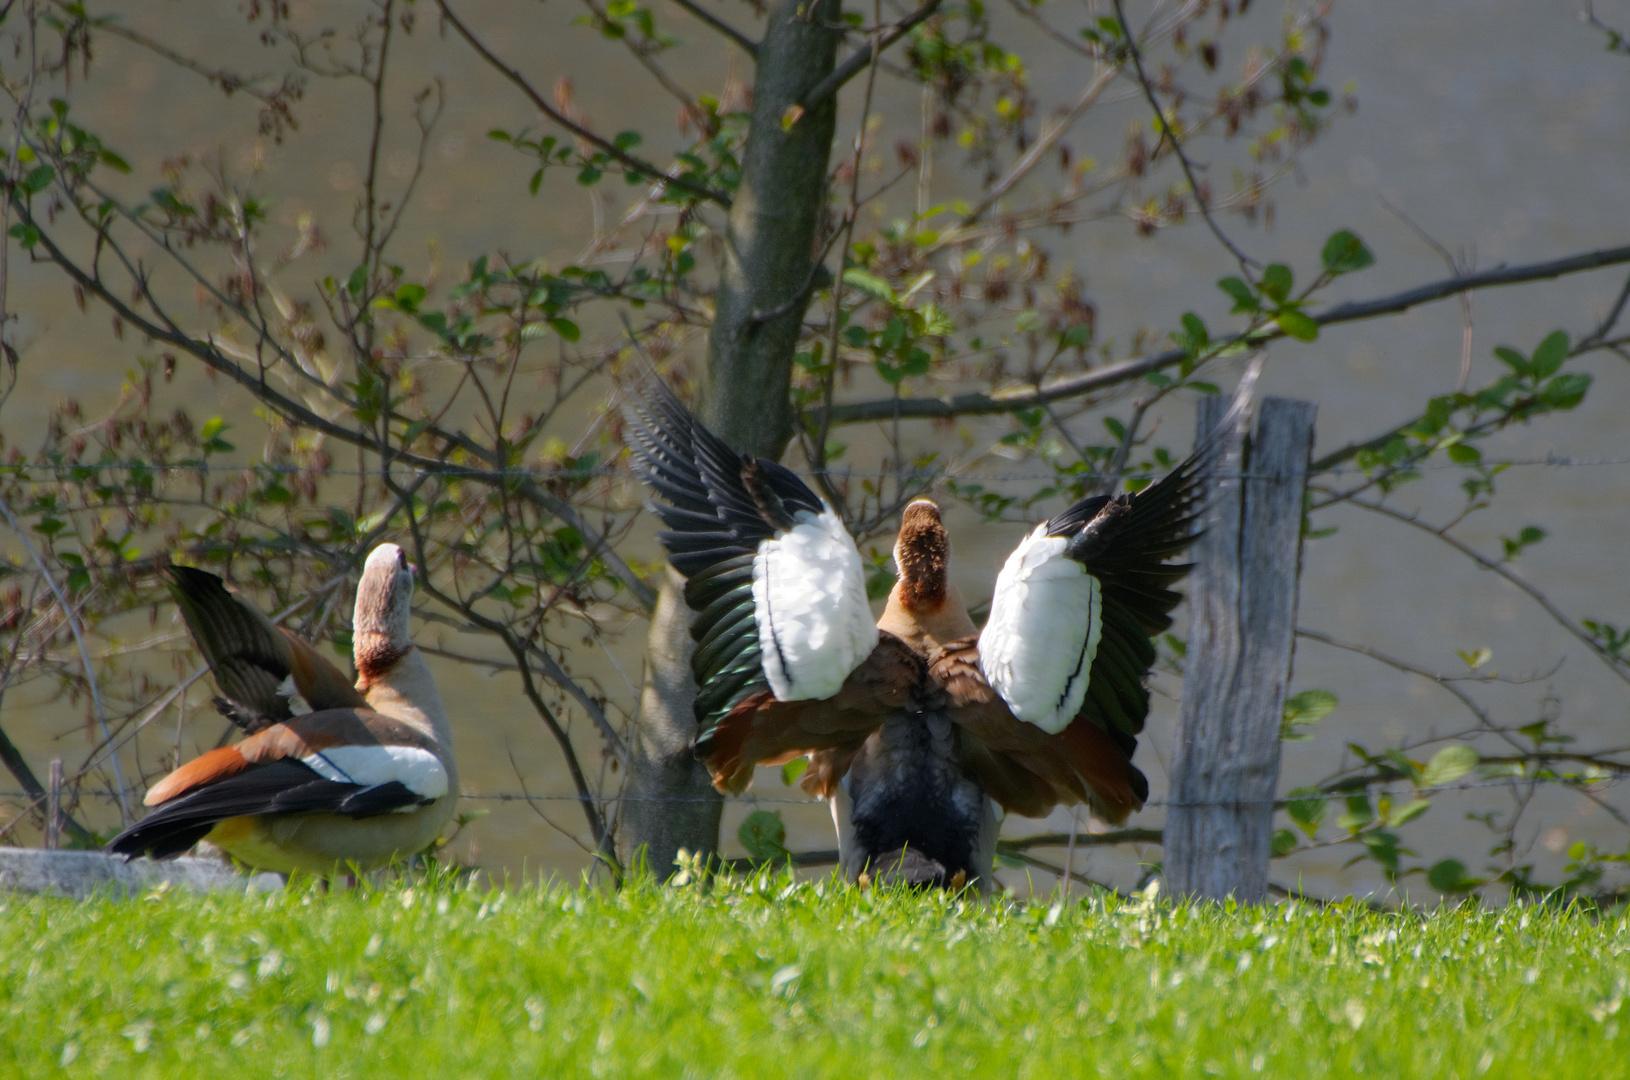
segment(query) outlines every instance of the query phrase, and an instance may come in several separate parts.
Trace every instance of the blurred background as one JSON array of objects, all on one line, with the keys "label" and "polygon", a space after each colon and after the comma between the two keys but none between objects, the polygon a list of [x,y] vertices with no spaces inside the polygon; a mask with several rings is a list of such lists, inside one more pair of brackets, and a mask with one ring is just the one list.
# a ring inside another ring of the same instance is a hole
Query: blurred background
[{"label": "blurred background", "polygon": [[[365,53],[365,5],[290,3],[273,20],[250,4],[87,5],[86,46],[50,71],[50,17],[71,22],[65,9],[42,3],[31,30],[15,8],[4,28],[27,54],[1,61],[12,98],[36,115],[53,95],[130,170],[94,175],[111,199],[154,206],[153,188],[206,190],[206,177],[262,199],[265,285],[337,341],[320,302],[356,268],[359,209],[371,174],[405,204],[387,261],[445,303],[474,260],[622,271],[648,250],[615,229],[644,188],[583,181],[575,158],[528,189],[537,161],[514,142],[562,132],[424,3],[398,5],[385,90],[394,104],[372,156],[373,90],[366,78],[331,70]],[[1248,216],[1218,208],[1218,226],[1259,264],[1286,263],[1310,283],[1327,236],[1351,229],[1374,254],[1374,265],[1330,283],[1309,307],[1389,295],[1461,272],[1530,264],[1630,243],[1630,58],[1575,0],[1396,0],[1291,6],[1257,3],[1129,6],[1131,24],[1153,27],[1192,8],[1189,41],[1149,40],[1150,60],[1208,87],[1270,60],[1297,18],[1329,101],[1312,133],[1274,158],[1270,104],[1244,124],[1250,145],[1207,127],[1185,143],[1220,198],[1254,173],[1266,178]],[[1339,704],[1284,747],[1281,792],[1367,771],[1348,744],[1425,762],[1446,745],[1470,745],[1487,759],[1539,742],[1612,760],[1630,746],[1626,666],[1593,650],[1526,593],[1424,531],[1339,500],[1312,514],[1301,576],[1300,626],[1320,636],[1452,678],[1485,720],[1435,680],[1313,637],[1298,640],[1291,692],[1328,691]],[[1592,382],[1578,407],[1503,426],[1478,444],[1484,461],[1514,461],[1452,535],[1530,584],[1574,626],[1630,623],[1624,537],[1630,505],[1630,374],[1624,354],[1601,349],[1568,361]],[[1486,386],[1505,373],[1494,346],[1530,352],[1553,330],[1585,338],[1622,298],[1626,268],[1613,266],[1439,301],[1269,346],[1261,391],[1318,403],[1316,459],[1409,422],[1435,396]],[[1396,827],[1395,876],[1361,833],[1387,826],[1379,792],[1410,802],[1408,781],[1365,789],[1381,821],[1342,826],[1339,800],[1310,836],[1279,815],[1297,850],[1274,865],[1276,883],[1320,895],[1434,898],[1423,871],[1452,858],[1499,899],[1517,867],[1533,881],[1616,889],[1614,854],[1630,851],[1626,795],[1609,774],[1549,784],[1484,768],[1459,775],[1482,786],[1430,795],[1430,810]],[[867,145],[856,238],[878,235],[936,205],[970,200],[1023,151],[1024,135],[980,158],[982,143],[958,138],[981,115],[999,125],[1004,97],[1034,101],[1030,140],[1079,96],[1100,62],[1078,50],[1109,5],[1018,0],[980,12],[981,39],[1024,61],[1022,79],[981,68],[989,85],[934,133],[936,84],[902,57],[839,95],[832,212],[840,215],[863,107]],[[248,391],[124,325],[13,232],[4,289],[17,376],[0,409],[4,451],[29,461],[60,433],[63,400],[86,425],[128,402],[142,360],[177,369],[152,385],[153,413],[225,421],[212,468],[248,467],[267,438],[266,408]],[[575,876],[593,866],[593,844],[559,745],[521,692],[508,653],[452,619],[419,625],[454,717],[469,820],[448,850],[495,877]],[[1163,349],[1191,311],[1217,334],[1242,323],[1215,282],[1241,269],[1193,209],[1152,223],[1145,208],[1180,177],[1168,155],[1160,181],[1113,183],[1045,238],[1047,284],[1090,315],[1091,346],[1069,361],[1081,370]],[[1039,436],[1008,414],[837,428],[856,478],[929,456],[961,486],[935,485],[955,538],[953,573],[969,603],[982,604],[1009,549],[1063,501],[1021,502],[1055,481],[1074,444],[1105,442],[1104,415],[1127,420],[1148,383],[1077,400]],[[456,14],[551,102],[601,134],[640,130],[639,151],[662,166],[700,130],[631,49],[643,8],[468,0]],[[621,320],[653,317],[623,296],[572,316],[575,330],[518,350],[510,392],[522,408],[554,408],[553,428],[526,452],[599,470],[591,503],[632,568],[657,583],[660,552],[604,424],[628,350]],[[163,702],[197,664],[163,595],[149,579],[129,583],[127,612],[105,611],[91,634],[130,789],[222,737],[207,678]],[[0,726],[37,775],[54,756],[83,781],[74,813],[94,831],[117,826],[105,747],[70,638],[19,598],[1,632],[17,645],[0,698]],[[644,677],[645,621],[623,592],[547,615],[549,647],[626,738]],[[902,396],[925,396],[1025,382],[1023,302],[983,290],[977,327],[948,293],[935,297],[958,323],[927,376],[899,384]],[[1006,197],[1025,206],[1126,159],[1132,138],[1158,139],[1138,84],[1121,77],[1067,131],[1072,162],[1035,170]],[[724,114],[741,107],[754,73],[746,55],[681,7],[656,3],[662,75]],[[765,768],[746,797],[725,806],[725,854],[743,856],[737,827],[754,810],[778,812],[792,852],[833,847],[829,811]],[[1443,527],[1465,510],[1467,470],[1441,453],[1422,460],[1384,505]],[[545,678],[544,692],[614,821],[621,770],[579,700]],[[176,277],[152,236],[137,243],[193,333],[254,344],[219,315],[203,286]],[[1120,889],[1144,881],[1158,844],[1086,845],[1073,850],[1073,871]],[[1181,681],[1165,663],[1137,761],[1162,797]],[[1190,443],[1195,391],[1177,390],[1151,411],[1143,429],[1179,457]],[[426,400],[457,382],[459,365],[431,339],[403,347]],[[685,383],[706,352],[705,336],[670,323],[657,358]],[[266,94],[220,92],[223,71],[250,73],[264,91],[295,71],[304,87],[270,123]],[[6,775],[0,815],[7,843],[37,843],[39,818]],[[350,500],[359,459],[337,448],[310,501]],[[885,399],[895,390],[866,362],[838,379],[838,401]],[[660,216],[659,242],[690,227],[705,264],[704,210]],[[1071,832],[1070,813],[1007,822],[1004,837]],[[157,519],[118,556],[133,563],[156,554],[173,522]],[[1053,888],[1053,874],[1009,861],[1000,874],[1016,890]],[[1332,492],[1362,484],[1373,464],[1351,459],[1318,482]],[[973,243],[924,255],[947,261],[930,293],[966,271]],[[6,497],[30,523],[46,512],[22,500],[38,473],[14,473]],[[751,34],[763,19],[748,3],[705,7]],[[1024,231],[994,227],[992,245],[1024,267]],[[879,517],[861,547],[885,558],[893,527]],[[1601,24],[1630,28],[1630,4],[1596,4]],[[1201,376],[1228,389],[1240,361],[1222,357]],[[3,543],[14,584],[33,568],[15,543]],[[197,240],[205,279],[232,263]],[[182,528],[200,530],[207,506],[175,507]],[[1216,38],[1216,73],[1196,59],[1204,35]],[[1163,811],[1153,805],[1128,825],[1157,830]],[[260,581],[268,611],[291,582]],[[413,109],[440,110],[422,139]],[[1017,497],[994,513],[979,493]]]}]

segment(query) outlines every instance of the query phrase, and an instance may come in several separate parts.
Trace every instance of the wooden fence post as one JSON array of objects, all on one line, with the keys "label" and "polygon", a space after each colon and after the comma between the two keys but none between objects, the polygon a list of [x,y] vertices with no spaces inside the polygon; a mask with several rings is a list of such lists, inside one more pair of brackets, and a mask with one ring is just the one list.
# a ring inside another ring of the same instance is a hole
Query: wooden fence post
[{"label": "wooden fence post", "polygon": [[[1187,597],[1191,616],[1183,693],[1171,774],[1171,802],[1164,828],[1164,874],[1174,896],[1259,902],[1266,896],[1274,801],[1279,773],[1281,720],[1291,668],[1300,563],[1300,528],[1316,406],[1310,402],[1269,398],[1262,400],[1254,434],[1242,441],[1238,433],[1214,468],[1205,535],[1195,544]],[[1218,422],[1229,403],[1219,396],[1200,401],[1198,430],[1201,438]]]}]

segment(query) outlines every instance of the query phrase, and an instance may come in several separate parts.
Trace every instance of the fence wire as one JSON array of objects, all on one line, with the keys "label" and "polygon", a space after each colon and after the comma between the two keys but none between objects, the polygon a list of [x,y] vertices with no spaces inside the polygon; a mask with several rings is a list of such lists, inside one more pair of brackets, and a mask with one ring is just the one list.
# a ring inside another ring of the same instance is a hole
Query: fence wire
[{"label": "fence wire", "polygon": [[[810,797],[797,798],[745,796],[712,798],[707,796],[676,797],[660,796],[531,794],[524,792],[460,792],[462,801],[591,803],[598,806],[626,803],[694,804],[721,801],[746,805],[783,805],[826,806],[828,800]],[[1617,785],[1630,778],[1630,765],[1623,771],[1600,776],[1507,776],[1408,788],[1409,793],[1420,795],[1533,785],[1563,785],[1594,790]],[[1366,796],[1371,788],[1361,790],[1284,794],[1268,799],[1193,800],[1149,799],[1142,809],[1167,808],[1242,807],[1268,805],[1281,809],[1292,803],[1331,802]],[[25,792],[0,790],[0,799],[21,800],[32,806],[45,800]],[[117,801],[118,793],[109,791],[79,791],[75,797]],[[1405,783],[1405,778],[1400,777],[1377,786]]]}]

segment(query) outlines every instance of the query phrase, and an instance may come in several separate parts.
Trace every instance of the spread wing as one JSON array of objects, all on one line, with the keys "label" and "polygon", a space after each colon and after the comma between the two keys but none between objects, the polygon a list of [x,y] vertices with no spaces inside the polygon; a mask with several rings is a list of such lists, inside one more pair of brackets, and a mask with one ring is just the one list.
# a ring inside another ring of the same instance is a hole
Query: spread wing
[{"label": "spread wing", "polygon": [[[841,519],[789,470],[766,459],[740,456],[696,420],[665,385],[658,383],[652,395],[629,410],[629,439],[639,474],[657,496],[652,508],[669,528],[659,535],[674,568],[686,577],[685,601],[694,614],[697,752],[708,759],[721,786],[744,786],[754,761],[828,745],[832,726],[857,725],[878,700],[896,696],[884,684],[905,670],[893,648],[866,667],[880,641],[867,600],[861,558]],[[837,697],[838,708],[811,707]]]},{"label": "spread wing", "polygon": [[1137,740],[1127,731],[1099,726],[1085,708],[1075,720],[1056,733],[1019,719],[990,685],[980,667],[978,639],[966,638],[948,643],[929,657],[929,677],[948,694],[950,718],[962,729],[961,749],[963,766],[978,776],[986,792],[1009,812],[1031,817],[1043,817],[1058,804],[1086,803],[1099,818],[1117,824],[1143,805],[1148,796],[1148,781],[1131,761]]},{"label": "spread wing", "polygon": [[151,788],[144,801],[155,810],[111,841],[106,850],[130,857],[144,854],[162,859],[184,853],[224,820],[252,815],[324,812],[357,818],[411,810],[439,799],[449,791],[446,765],[424,737],[405,725],[364,708],[314,712],[270,727],[234,745],[211,751],[178,768]]},{"label": "spread wing", "polygon": [[[1157,482],[1137,494],[1085,497],[1037,528],[1014,550],[997,579],[989,618],[977,641],[953,642],[931,659],[931,674],[953,694],[953,717],[989,750],[1014,756],[1061,799],[1087,801],[1106,819],[1118,822],[1147,799],[1147,781],[1129,762],[1150,707],[1146,679],[1157,654],[1152,638],[1171,626],[1170,612],[1182,598],[1174,588],[1192,567],[1168,561],[1192,544],[1203,509],[1202,475],[1227,446],[1227,435],[1250,400],[1254,371],[1245,378],[1230,410],[1190,457]],[[1015,792],[1008,786],[1016,812],[1026,797],[1032,807],[1045,803],[1041,786]],[[992,776],[993,796],[1002,785]]]},{"label": "spread wing", "polygon": [[349,679],[310,644],[275,624],[254,606],[227,589],[219,576],[196,568],[170,564],[164,572],[171,593],[195,643],[208,664],[226,701],[220,711],[251,733],[293,717],[292,699],[298,695],[310,710],[362,707],[366,703]]}]

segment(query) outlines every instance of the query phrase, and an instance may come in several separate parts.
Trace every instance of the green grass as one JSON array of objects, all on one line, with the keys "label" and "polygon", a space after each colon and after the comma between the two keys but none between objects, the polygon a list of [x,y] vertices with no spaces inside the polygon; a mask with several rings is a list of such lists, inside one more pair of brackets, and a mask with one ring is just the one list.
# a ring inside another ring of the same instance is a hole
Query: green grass
[{"label": "green grass", "polygon": [[514,1076],[875,1077],[974,1073],[992,1076],[1427,1076],[1600,1077],[1630,1074],[1630,922],[1532,906],[1401,915],[1297,904],[1230,911],[1105,898],[1032,906],[803,884],[766,874],[713,889],[632,887],[618,895],[558,887],[493,892],[449,883],[346,892],[203,897],[173,893],[84,903],[0,894],[0,1076]]}]

